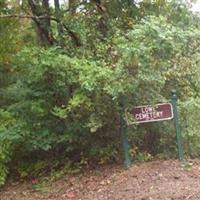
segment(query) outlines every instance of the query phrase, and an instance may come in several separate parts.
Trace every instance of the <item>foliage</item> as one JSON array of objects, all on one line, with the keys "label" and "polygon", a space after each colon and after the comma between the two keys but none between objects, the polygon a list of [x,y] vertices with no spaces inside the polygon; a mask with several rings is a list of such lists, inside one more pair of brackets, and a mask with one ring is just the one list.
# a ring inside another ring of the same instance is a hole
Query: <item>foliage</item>
[{"label": "foliage", "polygon": [[[110,133],[107,131],[114,122],[113,115],[117,115],[112,98],[106,91],[106,87],[110,82],[109,77],[112,77],[113,71],[106,66],[100,66],[99,62],[89,61],[85,59],[71,58],[65,55],[60,54],[58,49],[48,49],[34,48],[32,49],[24,49],[18,56],[15,62],[17,64],[16,69],[20,78],[13,86],[9,88],[8,93],[17,101],[8,108],[20,121],[23,121],[24,125],[19,124],[20,134],[24,135],[20,140],[20,145],[15,148],[15,159],[29,159],[29,155],[36,154],[36,152],[43,152],[38,155],[38,159],[41,159],[47,155],[45,152],[49,152],[49,156],[60,154],[68,156],[74,161],[78,161],[83,164],[88,164],[87,159],[102,163],[108,160],[117,158],[117,154],[115,148],[110,148],[114,146],[108,142],[104,142],[108,137],[112,141],[116,141],[117,146],[119,142],[116,136],[119,134],[115,132],[116,128]],[[107,118],[111,118],[108,123]],[[30,63],[30,57],[33,58]],[[15,91],[18,87],[20,90]]]},{"label": "foliage", "polygon": [[[22,177],[33,176],[54,171],[64,165],[64,161],[70,163],[66,170],[78,162],[78,166],[93,163],[103,163],[120,160],[120,113],[122,106],[126,107],[168,101],[171,89],[176,88],[180,99],[182,122],[184,133],[184,142],[187,146],[187,140],[194,144],[194,149],[192,155],[199,155],[199,146],[197,142],[199,125],[194,120],[199,105],[199,79],[200,73],[199,66],[200,44],[199,17],[191,13],[185,5],[178,2],[155,1],[150,3],[146,1],[135,2],[131,1],[96,1],[70,1],[69,6],[55,4],[56,8],[50,7],[47,1],[30,1],[20,4],[9,2],[9,6],[3,0],[0,5],[0,12],[4,15],[0,22],[1,33],[0,72],[0,93],[2,97],[0,101],[0,141],[1,145],[0,154],[0,185],[4,182],[9,166]],[[141,160],[150,160],[153,156],[164,154],[171,157],[175,157],[175,137],[172,123],[166,122],[141,126],[133,126],[129,128],[129,137],[131,145],[131,153],[134,159]],[[11,14],[19,15],[24,19],[28,16],[34,23],[32,29],[26,20],[19,22],[18,18],[10,18]],[[188,113],[193,113],[188,119]],[[11,156],[14,151],[16,156]]]},{"label": "foliage", "polygon": [[5,110],[0,109],[0,186],[4,184],[8,173],[8,169],[7,167],[9,160],[10,162],[11,156],[11,152],[12,154],[11,147],[11,141],[7,138],[10,138],[7,136],[9,128],[14,125],[15,121],[15,119],[11,116],[9,112],[3,111]]},{"label": "foliage", "polygon": [[[126,97],[134,92],[129,105],[141,105],[152,104],[155,102],[164,102],[169,101],[171,88],[172,90],[175,86],[178,91],[178,96],[182,102],[191,96],[198,95],[199,91],[199,66],[199,31],[191,28],[184,30],[179,27],[175,27],[167,22],[166,18],[151,16],[140,22],[140,24],[134,26],[134,29],[129,32],[125,37],[120,39],[121,58],[119,62],[124,71],[126,68],[127,76],[123,80],[130,81],[132,87],[135,85],[135,88],[132,88],[126,93]],[[133,147],[139,149],[139,152],[146,151],[154,155],[163,152],[172,157],[172,152],[175,153],[175,139],[174,128],[168,123],[159,123],[159,125],[155,124],[143,125],[144,128],[134,127],[130,133],[131,142]],[[184,120],[182,124],[186,124]],[[186,118],[186,113],[183,114]],[[126,84],[126,89],[128,88]]]},{"label": "foliage", "polygon": [[200,153],[199,149],[200,149],[199,143],[198,141],[200,136],[199,131],[199,125],[198,121],[199,117],[199,113],[198,110],[200,105],[199,102],[199,98],[191,98],[186,101],[180,103],[180,108],[181,112],[180,113],[182,125],[183,138],[185,150],[186,153],[187,151],[187,155],[193,157],[199,157],[199,153]]},{"label": "foliage", "polygon": [[[5,18],[1,19],[0,17],[0,50],[1,48],[0,57],[0,96],[1,94],[0,104],[1,106],[7,104],[8,99],[4,97],[3,92],[1,92],[1,89],[6,89],[10,84],[12,80],[13,71],[11,66],[12,60],[14,56],[19,49],[19,45],[18,44],[20,40],[18,35],[19,29],[18,31],[19,25],[18,20],[10,20]],[[14,8],[10,10],[7,4],[4,0],[0,2],[0,14],[11,14],[14,12]]]}]

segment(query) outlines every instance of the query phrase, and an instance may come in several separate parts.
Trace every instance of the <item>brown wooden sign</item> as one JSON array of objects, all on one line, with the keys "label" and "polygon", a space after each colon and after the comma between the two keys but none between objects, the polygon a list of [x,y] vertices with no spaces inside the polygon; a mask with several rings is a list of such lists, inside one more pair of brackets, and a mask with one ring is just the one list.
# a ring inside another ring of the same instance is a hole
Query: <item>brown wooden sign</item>
[{"label": "brown wooden sign", "polygon": [[161,104],[157,104],[153,106],[151,105],[139,106],[127,109],[126,111],[126,115],[127,123],[129,124],[144,123],[149,122],[153,122],[160,121],[169,120],[173,118],[173,111],[171,103],[165,103]]}]

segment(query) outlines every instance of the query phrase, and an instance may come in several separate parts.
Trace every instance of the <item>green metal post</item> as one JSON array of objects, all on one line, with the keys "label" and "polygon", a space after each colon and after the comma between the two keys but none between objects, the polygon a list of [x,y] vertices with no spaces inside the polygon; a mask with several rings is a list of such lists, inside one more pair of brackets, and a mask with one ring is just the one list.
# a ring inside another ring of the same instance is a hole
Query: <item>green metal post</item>
[{"label": "green metal post", "polygon": [[131,163],[131,161],[129,153],[129,147],[127,133],[127,125],[125,119],[124,106],[122,103],[120,114],[120,128],[122,143],[124,158],[124,165],[127,170],[130,167]]},{"label": "green metal post", "polygon": [[179,160],[183,160],[184,157],[183,152],[183,148],[181,140],[181,132],[179,122],[179,118],[177,108],[177,97],[176,90],[172,90],[171,93],[171,100],[173,108],[174,118],[175,127],[176,131],[176,141],[178,149],[178,152]]}]

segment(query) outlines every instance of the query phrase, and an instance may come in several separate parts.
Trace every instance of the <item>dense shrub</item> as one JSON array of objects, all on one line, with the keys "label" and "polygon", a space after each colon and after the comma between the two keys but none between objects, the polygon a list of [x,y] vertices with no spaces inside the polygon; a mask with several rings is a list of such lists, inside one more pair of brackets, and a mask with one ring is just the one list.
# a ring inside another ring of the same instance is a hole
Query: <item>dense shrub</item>
[{"label": "dense shrub", "polygon": [[[16,62],[19,75],[15,85],[9,90],[17,101],[10,108],[25,124],[26,134],[22,143],[26,152],[39,150],[46,151],[55,149],[59,149],[76,154],[79,159],[81,155],[87,154],[87,156],[92,155],[98,159],[98,147],[113,146],[112,141],[118,144],[119,132],[119,106],[122,98],[126,106],[166,101],[169,99],[170,91],[175,85],[178,90],[180,97],[184,100],[190,93],[195,92],[198,88],[197,82],[190,86],[188,77],[192,79],[198,76],[199,71],[196,62],[199,56],[194,56],[192,51],[198,47],[197,39],[200,37],[200,32],[188,29],[186,31],[168,24],[165,18],[148,17],[127,33],[125,37],[115,37],[115,42],[118,59],[113,68],[100,60],[89,60],[85,58],[70,57],[61,53],[56,49],[50,49],[46,50],[41,48],[25,49],[18,56]],[[153,131],[156,128],[158,133],[163,129],[153,125],[149,125]],[[191,63],[195,74],[187,67]],[[16,88],[20,88],[16,94]],[[133,132],[137,133],[137,129]],[[184,63],[179,60],[184,60]]]},{"label": "dense shrub", "polygon": [[[192,26],[185,28],[173,25],[164,17],[147,16],[124,33],[119,30],[106,41],[97,44],[96,49],[100,49],[94,57],[94,52],[85,54],[80,49],[72,54],[58,48],[43,48],[39,47],[25,48],[16,55],[12,69],[14,74],[12,82],[3,93],[9,101],[5,110],[0,110],[0,118],[2,122],[0,126],[0,143],[2,143],[0,154],[2,158],[0,162],[1,177],[0,182],[3,183],[7,172],[7,164],[9,160],[17,167],[22,163],[20,173],[26,174],[33,169],[40,169],[47,166],[40,160],[55,158],[85,164],[92,163],[102,163],[119,159],[120,145],[120,125],[119,114],[123,103],[125,107],[169,101],[171,89],[176,88],[182,107],[183,119],[187,114],[186,109],[195,110],[199,105],[198,100],[189,108],[185,102],[188,97],[198,96],[199,90],[199,78],[200,72],[198,67],[200,35],[199,30]],[[131,142],[131,152],[134,159],[143,160],[152,158],[152,156],[164,153],[168,156],[174,155],[175,149],[175,136],[172,124],[163,122],[141,126],[134,126],[129,128],[129,138]],[[184,138],[188,136],[190,140],[198,138],[198,124],[194,124],[192,118],[189,126],[194,126],[194,131],[188,132]],[[38,163],[39,167],[26,167],[26,162],[31,161]],[[195,155],[199,155],[198,143],[195,147]],[[192,130],[188,127],[184,127],[184,133]],[[110,59],[107,58],[106,51],[109,53]],[[59,168],[59,163],[54,165]],[[15,152],[14,157],[11,152]]]},{"label": "dense shrub", "polygon": [[185,149],[186,155],[187,155],[193,158],[195,157],[199,157],[200,153],[200,146],[199,142],[200,136],[199,129],[200,131],[199,118],[200,120],[199,112],[200,102],[199,98],[191,98],[186,101],[180,103],[180,113],[181,121],[182,129],[181,127],[182,133],[183,141]]},{"label": "dense shrub", "polygon": [[14,134],[10,132],[13,126],[15,126],[16,121],[10,113],[4,110],[0,109],[0,185],[3,185],[6,179],[8,172],[8,162],[10,161],[12,152],[11,147],[11,140],[19,136],[16,135],[18,134]]}]

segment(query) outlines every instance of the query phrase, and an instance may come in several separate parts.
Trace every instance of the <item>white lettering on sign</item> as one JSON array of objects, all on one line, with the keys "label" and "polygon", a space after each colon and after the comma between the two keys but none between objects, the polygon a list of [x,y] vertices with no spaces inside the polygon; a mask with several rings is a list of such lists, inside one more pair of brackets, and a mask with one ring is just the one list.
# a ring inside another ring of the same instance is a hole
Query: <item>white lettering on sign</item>
[{"label": "white lettering on sign", "polygon": [[135,119],[138,120],[151,120],[156,118],[160,118],[163,117],[163,112],[161,111],[157,111],[159,112],[153,111],[155,112],[140,113],[135,115]]},{"label": "white lettering on sign", "polygon": [[153,107],[150,107],[149,106],[141,108],[141,111],[143,112],[136,114],[135,115],[135,119],[138,120],[150,120],[158,118],[162,118],[163,116],[163,111],[155,111],[157,110]]}]

